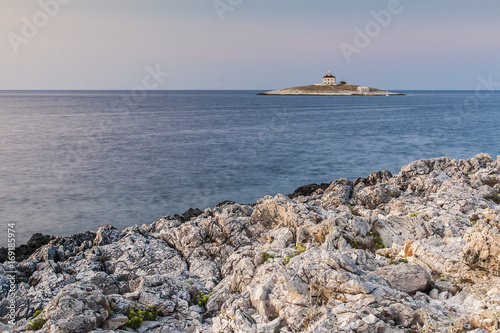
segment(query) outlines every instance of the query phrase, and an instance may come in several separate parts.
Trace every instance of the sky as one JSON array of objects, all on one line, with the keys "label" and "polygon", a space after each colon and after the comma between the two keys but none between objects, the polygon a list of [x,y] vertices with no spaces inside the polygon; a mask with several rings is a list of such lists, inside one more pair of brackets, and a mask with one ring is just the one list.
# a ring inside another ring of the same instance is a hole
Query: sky
[{"label": "sky", "polygon": [[476,89],[483,77],[500,83],[500,0],[364,0],[352,1],[320,0],[152,0],[0,0],[0,90],[61,90],[198,89],[245,89],[266,90],[318,83],[329,69],[339,80],[383,89],[402,90],[424,89],[435,90]]}]

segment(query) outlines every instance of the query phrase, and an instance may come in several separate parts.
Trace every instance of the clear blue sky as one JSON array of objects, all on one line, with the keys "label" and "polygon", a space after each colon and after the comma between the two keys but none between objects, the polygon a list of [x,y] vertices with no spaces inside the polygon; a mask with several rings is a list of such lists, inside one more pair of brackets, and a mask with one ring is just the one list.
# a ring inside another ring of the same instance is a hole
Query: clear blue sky
[{"label": "clear blue sky", "polygon": [[[295,0],[188,0],[59,0],[58,8],[53,7],[56,0],[29,1],[25,0],[1,0],[0,5],[0,89],[131,89],[141,84],[148,74],[147,67],[158,68],[170,75],[153,86],[158,89],[274,89],[316,83],[330,68],[339,80],[387,89],[475,89],[479,83],[478,77],[492,75],[494,81],[500,82],[500,0],[440,0],[400,0],[400,6],[393,5],[395,0],[342,1],[330,0],[301,1]],[[356,46],[356,27],[365,34],[367,27],[371,28],[369,42],[363,41]],[[394,12],[380,24],[372,13]],[[346,58],[341,45],[355,47],[357,51]],[[36,33],[26,27],[35,21],[38,25]],[[44,11],[42,3],[53,4]]]}]

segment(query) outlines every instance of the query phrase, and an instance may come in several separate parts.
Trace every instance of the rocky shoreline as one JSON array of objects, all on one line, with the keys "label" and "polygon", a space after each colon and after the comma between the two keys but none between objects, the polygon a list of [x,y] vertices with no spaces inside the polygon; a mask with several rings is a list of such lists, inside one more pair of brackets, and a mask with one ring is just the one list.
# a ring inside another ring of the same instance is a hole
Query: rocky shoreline
[{"label": "rocky shoreline", "polygon": [[368,92],[362,92],[358,90],[359,86],[360,85],[345,84],[341,85],[311,85],[294,87],[281,89],[259,93],[258,95],[272,95],[305,96],[390,96],[405,95],[400,93],[391,92],[370,87]]},{"label": "rocky shoreline", "polygon": [[[0,265],[0,331],[9,332],[39,331],[44,332],[234,332],[500,332],[500,156],[495,160],[483,153],[472,158],[458,161],[447,157],[416,161],[403,167],[397,175],[382,170],[357,180],[338,179],[329,184],[303,186],[290,195],[267,196],[250,205],[225,202],[203,212],[193,211],[185,216],[163,217],[150,224],[118,230],[108,225],[94,231],[53,238],[12,270],[7,264]],[[14,276],[16,289],[10,288]]]}]

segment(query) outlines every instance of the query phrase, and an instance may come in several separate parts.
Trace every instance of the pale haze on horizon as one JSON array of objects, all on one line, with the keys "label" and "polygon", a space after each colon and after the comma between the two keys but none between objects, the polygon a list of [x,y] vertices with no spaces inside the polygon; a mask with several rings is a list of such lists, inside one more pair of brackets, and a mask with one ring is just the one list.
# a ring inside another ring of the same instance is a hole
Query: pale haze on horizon
[{"label": "pale haze on horizon", "polygon": [[132,89],[143,84],[144,78],[153,70],[161,70],[161,79],[151,87],[155,89],[245,89],[268,90],[318,82],[328,69],[340,80],[385,89],[401,90],[422,89],[438,90],[475,89],[481,84],[481,78],[491,80],[496,90],[500,83],[500,2],[495,0],[463,1],[372,0],[355,2],[323,0],[308,2],[292,0],[162,0],[110,0],[106,1],[84,0],[3,0],[0,4],[1,37],[0,42],[0,90],[113,90]]}]

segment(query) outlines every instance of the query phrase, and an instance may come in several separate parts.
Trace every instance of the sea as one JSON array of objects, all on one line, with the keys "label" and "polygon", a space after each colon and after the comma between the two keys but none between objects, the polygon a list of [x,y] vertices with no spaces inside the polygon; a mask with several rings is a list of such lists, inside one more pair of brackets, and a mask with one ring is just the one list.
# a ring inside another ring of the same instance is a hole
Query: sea
[{"label": "sea", "polygon": [[457,159],[470,158],[483,151],[495,158],[500,154],[500,91],[399,91],[406,96],[257,96],[258,91],[0,91],[0,246],[6,246],[8,225],[15,226],[17,246],[27,241],[33,233],[63,235],[97,229],[101,225],[110,224],[120,229],[136,224],[151,223],[161,216],[181,214],[190,208],[206,209],[226,200],[249,204],[266,195],[287,194],[305,184],[330,182],[336,179],[364,177],[377,170],[387,170],[396,174],[401,167],[415,160],[447,156]]}]

